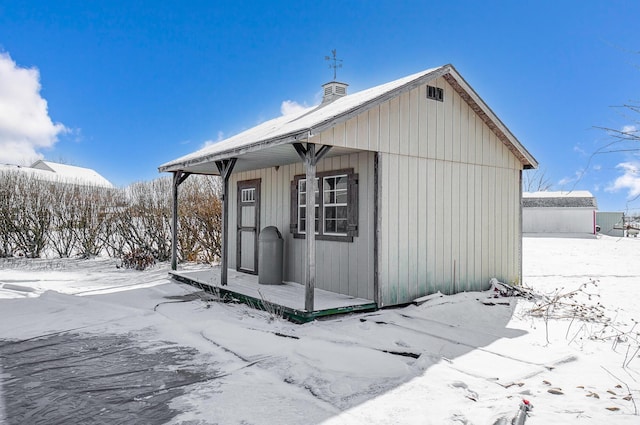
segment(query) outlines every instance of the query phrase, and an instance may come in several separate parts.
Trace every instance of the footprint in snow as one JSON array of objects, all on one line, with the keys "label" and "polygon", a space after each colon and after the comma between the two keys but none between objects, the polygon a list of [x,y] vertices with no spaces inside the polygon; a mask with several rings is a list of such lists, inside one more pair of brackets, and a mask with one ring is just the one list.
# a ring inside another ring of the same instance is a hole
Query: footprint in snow
[{"label": "footprint in snow", "polygon": [[455,414],[450,418],[453,422],[458,423],[465,425],[468,425],[472,423],[463,415],[459,414]]},{"label": "footprint in snow", "polygon": [[473,401],[478,401],[479,398],[478,393],[474,391],[469,389],[467,384],[463,382],[459,381],[455,381],[450,385],[455,388],[460,388],[464,390],[465,396],[467,398]]}]

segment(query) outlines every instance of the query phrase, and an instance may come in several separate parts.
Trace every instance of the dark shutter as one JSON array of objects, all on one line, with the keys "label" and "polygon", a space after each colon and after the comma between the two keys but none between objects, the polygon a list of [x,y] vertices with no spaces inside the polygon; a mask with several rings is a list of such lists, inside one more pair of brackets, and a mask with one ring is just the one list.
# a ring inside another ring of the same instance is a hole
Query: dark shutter
[{"label": "dark shutter", "polygon": [[298,179],[291,180],[290,191],[290,232],[294,234],[297,233],[298,223],[298,198],[297,185]]},{"label": "dark shutter", "polygon": [[348,206],[347,210],[348,218],[347,231],[347,235],[353,237],[358,236],[358,200],[359,196],[358,185],[358,174],[349,173],[348,182]]}]

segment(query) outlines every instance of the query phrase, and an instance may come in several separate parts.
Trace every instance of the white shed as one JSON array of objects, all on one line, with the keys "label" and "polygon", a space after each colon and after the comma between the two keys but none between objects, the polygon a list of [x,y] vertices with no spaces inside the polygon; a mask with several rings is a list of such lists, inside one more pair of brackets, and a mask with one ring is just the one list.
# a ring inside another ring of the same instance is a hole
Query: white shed
[{"label": "white shed", "polygon": [[555,191],[547,191],[543,192],[523,192],[523,230],[524,234],[555,236],[592,236],[596,234],[596,217],[597,203],[595,197],[588,191],[573,191],[569,192]]},{"label": "white shed", "polygon": [[612,212],[596,211],[596,223],[600,233],[606,235],[616,237],[625,237],[625,225],[626,225],[624,212]]},{"label": "white shed", "polygon": [[[372,301],[379,307],[403,304],[439,290],[446,293],[487,288],[491,277],[510,282],[521,278],[521,171],[538,166],[534,158],[450,64],[418,73],[353,94],[346,94],[347,85],[334,81],[324,85],[325,100],[319,105],[295,114],[279,117],[232,137],[158,167],[160,171],[174,173],[174,200],[180,183],[190,173],[220,175],[225,178],[228,241],[223,248],[222,284],[226,282],[226,267],[249,274],[258,271],[257,238],[261,228],[275,225],[284,237],[284,280]],[[318,183],[315,197],[307,196],[307,180]],[[306,311],[313,310],[313,297],[307,289]],[[314,223],[315,231],[307,237],[308,223]]]},{"label": "white shed", "polygon": [[66,184],[107,188],[115,187],[105,178],[93,169],[52,162],[50,161],[38,160],[28,167],[22,166],[0,164],[0,171],[21,173],[26,174],[36,179]]}]

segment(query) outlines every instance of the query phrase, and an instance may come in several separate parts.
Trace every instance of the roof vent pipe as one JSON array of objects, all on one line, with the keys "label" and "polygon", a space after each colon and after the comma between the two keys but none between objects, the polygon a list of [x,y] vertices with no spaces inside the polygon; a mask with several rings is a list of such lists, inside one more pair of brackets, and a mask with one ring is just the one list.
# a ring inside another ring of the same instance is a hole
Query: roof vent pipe
[{"label": "roof vent pipe", "polygon": [[347,90],[348,84],[335,81],[330,81],[332,82],[327,83],[322,86],[323,90],[323,97],[322,104],[330,102],[347,94]]}]

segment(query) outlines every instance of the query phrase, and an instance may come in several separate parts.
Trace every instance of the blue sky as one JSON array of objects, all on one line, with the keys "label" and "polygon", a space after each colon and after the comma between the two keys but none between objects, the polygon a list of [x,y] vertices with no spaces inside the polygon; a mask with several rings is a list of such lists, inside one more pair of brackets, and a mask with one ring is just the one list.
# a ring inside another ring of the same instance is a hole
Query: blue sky
[{"label": "blue sky", "polygon": [[[320,86],[334,76],[323,58],[335,48],[343,62],[337,78],[350,84],[350,93],[435,66],[452,63],[540,163],[554,190],[590,190],[597,196],[600,209],[640,212],[640,200],[628,201],[640,192],[640,157],[633,151],[589,156],[612,140],[596,126],[633,130],[637,117],[612,106],[640,100],[640,2],[636,1],[368,1],[78,1],[0,1],[0,70],[4,83],[0,82],[0,162],[28,162],[29,154],[95,169],[119,186],[158,177],[158,165],[281,114],[284,101],[310,106],[319,102]],[[13,117],[13,102],[29,113]],[[20,121],[36,115],[38,125]]]}]

